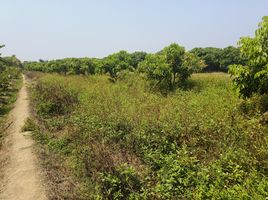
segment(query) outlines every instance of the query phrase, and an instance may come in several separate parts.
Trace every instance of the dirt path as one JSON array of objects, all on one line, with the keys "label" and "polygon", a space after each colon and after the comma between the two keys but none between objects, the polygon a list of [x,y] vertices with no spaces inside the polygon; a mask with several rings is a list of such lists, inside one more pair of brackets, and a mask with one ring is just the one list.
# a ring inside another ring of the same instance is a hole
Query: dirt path
[{"label": "dirt path", "polygon": [[20,91],[14,108],[11,112],[9,118],[9,123],[13,122],[12,123],[8,130],[7,142],[5,142],[4,147],[5,154],[8,155],[8,161],[3,171],[4,176],[4,180],[0,180],[3,184],[2,188],[0,191],[0,200],[46,200],[45,190],[43,185],[40,170],[37,164],[37,158],[33,152],[32,146],[33,142],[28,133],[26,132],[22,133],[21,130],[26,120],[29,116],[29,103],[28,96],[26,88],[26,81],[24,76],[23,78],[23,86]]}]

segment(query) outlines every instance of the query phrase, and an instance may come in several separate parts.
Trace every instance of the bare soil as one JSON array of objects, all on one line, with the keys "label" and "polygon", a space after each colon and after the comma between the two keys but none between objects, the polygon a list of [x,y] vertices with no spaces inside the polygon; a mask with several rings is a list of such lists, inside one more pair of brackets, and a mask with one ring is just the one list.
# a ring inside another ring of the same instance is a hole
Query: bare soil
[{"label": "bare soil", "polygon": [[6,131],[7,131],[7,136],[4,142],[0,155],[0,200],[47,200],[46,192],[42,174],[41,175],[41,170],[38,164],[38,159],[34,152],[33,145],[34,143],[30,136],[30,132],[23,132],[21,131],[24,124],[30,114],[29,102],[27,90],[25,77],[23,77],[23,85],[19,93],[18,98],[15,104],[14,109],[10,112],[7,123],[9,126]]}]

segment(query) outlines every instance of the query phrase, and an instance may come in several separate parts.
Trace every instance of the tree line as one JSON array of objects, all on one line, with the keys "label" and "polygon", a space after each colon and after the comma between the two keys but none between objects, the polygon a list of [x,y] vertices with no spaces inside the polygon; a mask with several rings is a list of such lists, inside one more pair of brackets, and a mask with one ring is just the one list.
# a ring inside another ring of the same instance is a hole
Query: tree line
[{"label": "tree line", "polygon": [[[133,70],[137,69],[140,62],[144,61],[148,53],[140,51],[140,52],[129,53],[126,51],[120,51],[110,55],[101,59],[95,58],[69,58],[53,60],[48,61],[40,59],[39,61],[34,61],[32,62],[28,61],[23,63],[24,69],[29,70],[47,72],[54,72],[68,74],[86,74],[105,73],[109,73],[112,77],[117,75],[115,74],[119,71],[127,69],[129,70]],[[219,71],[228,72],[228,66],[232,64],[244,64],[245,60],[240,56],[240,48],[229,46],[225,48],[205,47],[207,48],[194,48],[187,53],[191,53],[198,57],[204,61],[206,66],[201,71],[208,72]],[[155,54],[158,54],[163,51],[160,51]]]},{"label": "tree line", "polygon": [[32,71],[51,72],[55,72],[65,74],[82,74],[86,75],[95,74],[108,74],[111,80],[116,81],[120,74],[126,72],[135,72],[144,73],[146,77],[157,85],[163,85],[170,89],[183,82],[195,72],[210,72],[217,71],[228,72],[232,74],[234,78],[234,84],[239,93],[242,97],[250,97],[253,93],[266,94],[268,89],[268,70],[267,66],[268,60],[267,44],[268,38],[268,16],[264,16],[262,21],[259,25],[254,38],[244,37],[238,42],[238,47],[229,46],[225,48],[205,47],[207,48],[195,48],[189,51],[178,44],[174,43],[166,47],[162,50],[156,53],[137,52],[129,53],[126,51],[120,51],[103,58],[68,58],[48,61],[42,60],[35,62],[26,62],[22,63],[14,56],[3,58],[0,57],[0,72],[5,71],[6,66],[13,66],[22,67],[26,70]]},{"label": "tree line", "polygon": [[163,86],[166,88],[171,89],[175,88],[178,84],[185,82],[190,75],[195,72],[227,71],[230,64],[244,64],[244,60],[240,56],[240,49],[235,47],[230,46],[223,49],[210,47],[206,48],[195,48],[190,51],[186,51],[184,47],[174,43],[155,53],[148,53],[140,51],[140,52],[129,53],[126,51],[120,51],[110,55],[101,59],[97,58],[69,58],[46,61],[44,60],[40,60],[36,62],[24,62],[23,66],[25,70],[34,71],[62,73],[66,75],[73,74],[82,74],[86,75],[95,74],[107,74],[110,76],[110,80],[116,81],[121,74],[127,72],[133,72],[144,73],[148,79],[152,81],[155,86]]}]

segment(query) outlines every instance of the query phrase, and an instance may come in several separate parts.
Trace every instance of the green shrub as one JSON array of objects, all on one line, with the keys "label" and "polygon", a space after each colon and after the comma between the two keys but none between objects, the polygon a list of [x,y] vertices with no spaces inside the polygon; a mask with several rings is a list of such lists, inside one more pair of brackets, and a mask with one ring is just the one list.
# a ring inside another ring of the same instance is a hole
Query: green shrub
[{"label": "green shrub", "polygon": [[106,173],[102,173],[101,176],[101,191],[105,199],[117,200],[124,199],[135,199],[136,194],[137,192],[137,194],[141,192],[142,184],[135,172],[134,169],[126,164],[119,166],[115,169],[115,170],[113,174]]},{"label": "green shrub", "polygon": [[156,195],[161,199],[170,199],[177,198],[181,199],[185,198],[188,199],[192,198],[192,194],[199,180],[197,178],[197,174],[199,170],[198,162],[195,157],[190,157],[187,152],[179,152],[176,154],[165,155],[161,163],[161,168],[157,173],[157,177],[159,181],[156,187]]},{"label": "green shrub", "polygon": [[268,93],[268,62],[267,53],[268,45],[267,41],[268,37],[268,16],[264,16],[262,21],[259,25],[259,28],[256,30],[254,38],[246,37],[241,38],[239,42],[240,47],[242,56],[247,60],[246,65],[231,65],[229,72],[233,75],[233,79],[234,85],[238,92],[240,96],[245,97],[245,98],[250,97],[255,93],[262,95]]},{"label": "green shrub", "polygon": [[[11,110],[13,106],[11,105],[15,102],[17,95],[18,91],[21,85],[21,70],[14,67],[2,67],[0,66],[0,148],[1,146],[1,140],[3,137],[5,130],[7,126],[5,119],[6,114]],[[0,65],[1,65],[1,59],[0,61]]]},{"label": "green shrub", "polygon": [[79,94],[75,104],[64,104],[69,110],[60,114],[39,115],[39,119],[47,130],[37,131],[35,135],[51,152],[64,158],[64,169],[68,169],[81,185],[83,196],[89,196],[95,199],[266,199],[268,190],[267,181],[268,167],[267,159],[268,130],[263,111],[266,105],[264,100],[258,100],[259,106],[246,105],[245,109],[241,106],[243,101],[233,92],[231,78],[226,74],[221,73],[205,74],[194,74],[190,79],[191,85],[186,89],[178,89],[171,94],[164,96],[147,89],[148,84],[144,78],[133,73],[127,74],[122,79],[118,79],[115,84],[108,81],[106,76],[93,76],[89,77],[73,76],[46,75],[40,79],[42,87],[34,90],[35,108],[47,102],[58,104],[64,100],[60,97],[69,94]]},{"label": "green shrub", "polygon": [[243,100],[240,105],[239,108],[239,109],[241,112],[242,113],[250,116],[255,115],[258,113],[262,114],[268,111],[268,95],[254,95],[254,96],[248,99]]},{"label": "green shrub", "polygon": [[47,85],[40,81],[36,84],[34,96],[34,100],[38,102],[36,105],[37,105],[36,109],[38,114],[45,115],[62,115],[70,113],[78,102],[78,93],[72,90],[67,89],[64,85],[59,84]]}]

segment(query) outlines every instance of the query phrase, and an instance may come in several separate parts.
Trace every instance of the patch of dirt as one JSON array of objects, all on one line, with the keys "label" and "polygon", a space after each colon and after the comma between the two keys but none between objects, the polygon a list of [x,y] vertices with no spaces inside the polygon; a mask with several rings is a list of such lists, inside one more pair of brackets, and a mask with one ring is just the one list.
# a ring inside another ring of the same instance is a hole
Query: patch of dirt
[{"label": "patch of dirt", "polygon": [[0,187],[0,200],[47,200],[46,192],[42,174],[38,164],[38,159],[35,154],[33,148],[34,143],[30,136],[30,132],[20,132],[26,120],[30,116],[29,102],[28,95],[26,87],[26,81],[24,76],[23,78],[23,85],[19,93],[18,98],[13,109],[10,114],[8,120],[11,124],[7,130],[7,138],[6,138],[0,155],[1,159],[0,163],[1,169],[0,176],[1,180]]}]

